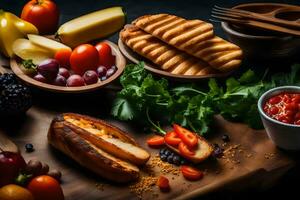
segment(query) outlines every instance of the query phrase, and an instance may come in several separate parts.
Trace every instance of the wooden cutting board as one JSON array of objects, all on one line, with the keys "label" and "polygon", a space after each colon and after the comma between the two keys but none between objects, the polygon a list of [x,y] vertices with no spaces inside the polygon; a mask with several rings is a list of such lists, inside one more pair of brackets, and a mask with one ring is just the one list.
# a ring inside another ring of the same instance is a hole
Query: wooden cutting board
[{"label": "wooden cutting board", "polygon": [[[25,117],[18,119],[6,119],[0,122],[0,146],[17,151],[16,147],[10,140],[16,143],[24,157],[27,161],[31,159],[37,159],[48,164],[51,169],[58,169],[63,172],[62,183],[63,190],[67,200],[120,199],[138,199],[137,195],[130,191],[131,184],[123,185],[117,185],[108,182],[79,166],[78,164],[54,149],[48,145],[46,135],[52,118],[59,113],[66,112],[76,112],[82,114],[86,114],[106,120],[126,131],[137,140],[139,144],[151,152],[153,158],[157,155],[159,150],[149,148],[145,143],[145,139],[150,136],[142,132],[141,128],[136,128],[136,124],[117,121],[110,118],[109,112],[111,107],[110,104],[115,93],[108,90],[102,90],[90,94],[70,95],[62,95],[38,91],[34,91],[34,100],[35,104],[27,113]],[[205,172],[205,176],[201,181],[191,182],[185,180],[179,172],[179,175],[166,174],[170,181],[171,189],[170,193],[162,193],[154,186],[150,187],[152,191],[144,193],[143,199],[188,199],[207,194],[219,190],[240,190],[251,187],[262,188],[266,188],[271,186],[286,172],[294,165],[294,161],[290,158],[288,154],[278,149],[268,138],[264,130],[259,131],[253,130],[245,125],[233,123],[225,121],[222,117],[216,116],[214,124],[214,130],[209,136],[208,140],[212,143],[219,143],[226,152],[224,157],[216,160],[212,159],[196,166]],[[26,153],[24,147],[26,143],[33,143],[35,151],[31,153]],[[230,142],[226,144],[222,143],[221,136],[226,133],[230,138]],[[161,168],[156,167],[151,169],[153,173],[157,176],[161,174]]]},{"label": "wooden cutting board", "polygon": [[[218,116],[215,118],[215,130],[209,139],[212,143],[224,144],[221,139],[222,134],[228,134],[231,141],[222,147],[226,150],[225,158],[214,160],[213,159],[197,166],[205,172],[205,176],[201,181],[192,182],[186,181],[181,175],[177,176],[169,174],[165,175],[169,178],[172,189],[169,193],[160,193],[154,185],[153,192],[148,192],[143,195],[143,199],[153,199],[156,193],[155,198],[162,199],[187,199],[206,194],[221,189],[239,190],[244,188],[253,187],[264,188],[270,186],[289,169],[293,166],[293,161],[283,152],[276,148],[272,142],[267,137],[265,131],[255,131],[242,124],[236,124],[228,122]],[[89,172],[70,159],[48,145],[46,135],[51,120],[59,112],[49,110],[36,106],[29,110],[25,119],[12,128],[7,124],[4,132],[20,147],[22,153],[26,160],[33,159],[38,159],[49,164],[51,169],[55,168],[61,170],[63,174],[62,183],[63,190],[67,200],[75,200],[79,199],[83,200],[104,199],[137,199],[136,195],[130,192],[129,185],[116,185],[109,183]],[[138,141],[140,145],[150,151],[153,157],[158,153],[158,150],[148,148],[145,144],[145,140],[148,136],[140,132],[131,124],[117,121],[107,118],[107,120],[125,130]],[[31,153],[26,153],[24,147],[25,143],[34,143],[35,151]],[[83,114],[91,113],[96,117],[100,115],[92,111],[84,111]],[[161,174],[159,168],[153,168],[156,175]],[[67,108],[68,111],[78,110],[78,108]]]}]

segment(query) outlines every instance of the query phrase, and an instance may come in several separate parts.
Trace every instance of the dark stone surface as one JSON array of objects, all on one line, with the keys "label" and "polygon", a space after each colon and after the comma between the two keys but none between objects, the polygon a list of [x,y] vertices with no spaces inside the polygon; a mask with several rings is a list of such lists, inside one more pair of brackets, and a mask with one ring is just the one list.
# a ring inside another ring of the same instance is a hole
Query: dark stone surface
[{"label": "dark stone surface", "polygon": [[[62,23],[83,14],[108,7],[118,5],[124,7],[128,17],[129,22],[141,15],[147,14],[164,12],[174,14],[191,19],[196,18],[207,20],[210,18],[211,7],[214,5],[218,5],[228,7],[247,2],[262,2],[260,1],[230,0],[148,0],[144,1],[132,0],[80,0],[76,1],[66,0],[55,0],[60,9],[61,13],[60,23]],[[290,199],[299,195],[298,193],[299,187],[298,181],[300,177],[299,166],[292,170],[277,184],[272,188],[265,191],[258,191],[254,190],[244,191],[240,193],[222,193],[212,194],[206,198],[208,199],[254,199],[261,198],[276,199],[280,197]],[[70,101],[68,108],[74,107],[78,112],[85,113],[88,108],[92,113],[95,108],[93,107],[83,106],[87,101],[90,105],[98,102],[97,101],[98,93],[92,96],[82,95],[79,97],[73,96],[69,98],[65,96],[61,96],[52,94],[38,93],[35,104],[39,106],[45,106],[50,110],[56,110],[60,103]],[[24,0],[0,0],[0,8],[14,13],[20,15],[23,5],[28,1]],[[300,5],[300,0],[284,0],[278,1],[266,0],[263,2],[269,2],[288,3]],[[224,36],[219,24],[215,24],[215,31],[219,36]],[[116,34],[109,38],[116,42],[119,35]],[[100,94],[100,100],[102,97]]]}]

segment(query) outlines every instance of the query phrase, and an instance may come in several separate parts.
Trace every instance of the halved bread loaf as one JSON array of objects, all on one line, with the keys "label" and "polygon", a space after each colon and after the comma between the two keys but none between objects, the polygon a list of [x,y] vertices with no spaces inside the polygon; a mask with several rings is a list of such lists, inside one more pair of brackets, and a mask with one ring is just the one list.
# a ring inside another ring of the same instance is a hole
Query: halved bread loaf
[{"label": "halved bread loaf", "polygon": [[191,55],[206,61],[213,68],[226,72],[235,69],[241,65],[242,51],[238,46],[218,37],[213,35],[213,26],[209,23],[199,20],[187,20],[177,16],[166,14],[157,14],[155,15],[145,15],[133,21],[134,25],[148,33],[156,37],[170,45]]},{"label": "halved bread loaf", "polygon": [[120,37],[123,42],[134,51],[161,67],[161,69],[169,72],[174,74],[195,75],[202,75],[215,74],[218,72],[212,68],[205,62],[201,60],[187,54],[165,43],[151,35],[143,31],[137,27],[132,25],[125,26],[120,33]]},{"label": "halved bread loaf", "polygon": [[71,113],[67,113],[57,116],[51,123],[48,134],[48,140],[50,144],[70,157],[86,168],[107,179],[116,182],[126,182],[136,180],[139,176],[139,168],[134,164],[144,164],[149,159],[150,155],[146,151],[139,147],[133,139],[128,136],[122,131],[115,127],[106,123],[103,121],[86,116]]},{"label": "halved bread loaf", "polygon": [[148,160],[150,156],[148,152],[138,146],[138,144],[124,132],[118,128],[104,122],[104,121],[90,117],[72,113],[63,114],[64,119],[71,129],[82,129],[81,131],[77,131],[78,135],[94,144],[94,145],[115,156],[119,158],[130,162],[137,165],[141,165],[145,164]]}]

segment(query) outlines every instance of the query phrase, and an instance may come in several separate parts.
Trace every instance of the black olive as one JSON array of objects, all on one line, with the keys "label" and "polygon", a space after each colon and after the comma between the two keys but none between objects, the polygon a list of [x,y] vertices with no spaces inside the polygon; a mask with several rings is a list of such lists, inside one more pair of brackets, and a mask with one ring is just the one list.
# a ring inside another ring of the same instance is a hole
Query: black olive
[{"label": "black olive", "polygon": [[229,142],[230,140],[229,136],[227,134],[223,134],[225,135],[222,135],[222,138],[223,142]]},{"label": "black olive", "polygon": [[170,152],[167,148],[166,151],[163,153],[167,156],[171,155],[171,150]]},{"label": "black olive", "polygon": [[167,162],[171,164],[173,164],[173,156],[169,155],[167,158]]},{"label": "black olive", "polygon": [[162,161],[167,161],[167,156],[163,154],[163,155],[160,156],[160,157]]},{"label": "black olive", "polygon": [[176,165],[180,165],[180,160],[181,160],[179,156],[177,155],[176,154],[173,158],[173,163]]},{"label": "black olive", "polygon": [[25,144],[26,153],[27,151],[29,153],[34,151],[34,147],[33,144],[29,143],[27,144]]},{"label": "black olive", "polygon": [[163,155],[166,150],[167,149],[164,148],[160,149],[160,150],[159,154],[162,155]]}]

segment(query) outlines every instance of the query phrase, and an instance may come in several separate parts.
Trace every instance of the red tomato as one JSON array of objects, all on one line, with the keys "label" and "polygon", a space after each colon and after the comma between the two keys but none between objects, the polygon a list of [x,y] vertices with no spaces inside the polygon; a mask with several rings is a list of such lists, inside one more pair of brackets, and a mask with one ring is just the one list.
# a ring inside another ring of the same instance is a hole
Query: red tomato
[{"label": "red tomato", "polygon": [[161,146],[164,145],[164,137],[160,136],[154,136],[152,137],[147,140],[147,144],[150,146],[155,146],[153,147],[157,146]]},{"label": "red tomato", "polygon": [[29,191],[33,194],[35,200],[64,200],[64,195],[61,187],[60,186],[59,182],[55,179],[51,177],[46,175],[41,175],[43,176],[38,176],[32,179],[29,183],[27,187]]},{"label": "red tomato", "polygon": [[169,132],[166,134],[164,139],[166,143],[172,146],[178,146],[181,141],[181,140],[176,133],[177,132],[172,131],[170,132]]},{"label": "red tomato", "polygon": [[177,134],[180,139],[187,145],[192,148],[193,147],[195,147],[198,143],[198,138],[195,134],[188,130],[176,124],[173,125],[174,130]]},{"label": "red tomato", "polygon": [[102,43],[99,43],[95,46],[98,51],[99,55],[99,65],[105,66],[107,69],[113,67],[111,66],[115,65],[115,57],[112,53],[111,47],[106,43],[104,42],[100,42]]},{"label": "red tomato", "polygon": [[170,188],[169,181],[166,177],[162,176],[160,176],[157,181],[157,185],[160,189],[164,191],[168,191]]},{"label": "red tomato", "polygon": [[77,74],[82,75],[88,70],[96,70],[98,66],[99,60],[98,52],[96,48],[93,46],[89,44],[84,44],[80,45],[74,49],[70,57],[70,59],[71,69]]},{"label": "red tomato", "polygon": [[39,31],[40,34],[49,34],[53,33],[57,30],[59,18],[59,12],[58,8],[54,2],[49,0],[31,0],[24,6],[22,11],[21,16],[22,19],[31,23],[36,26]]},{"label": "red tomato", "polygon": [[70,57],[72,53],[72,51],[70,50],[64,49],[60,49],[62,50],[57,51],[54,58],[58,61],[61,67],[70,68]]},{"label": "red tomato", "polygon": [[180,141],[178,148],[179,151],[182,156],[188,159],[196,154],[195,153],[195,152],[189,149],[187,145],[185,143],[181,142]]},{"label": "red tomato", "polygon": [[186,178],[188,180],[192,181],[196,181],[202,179],[203,177],[203,173],[199,170],[195,168],[189,166],[183,165],[181,167],[181,171],[185,179]]}]

